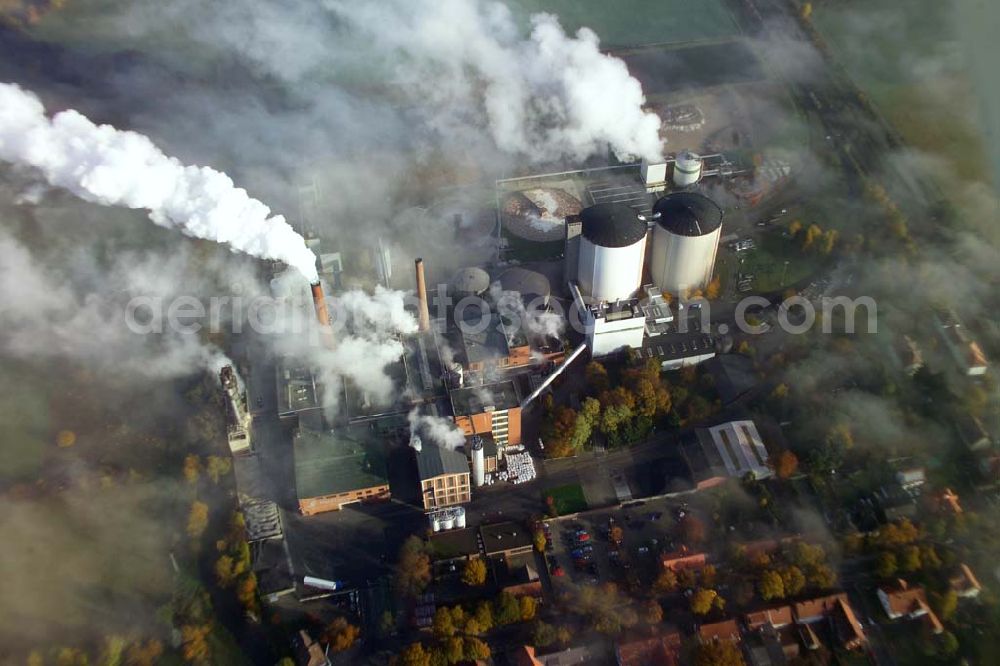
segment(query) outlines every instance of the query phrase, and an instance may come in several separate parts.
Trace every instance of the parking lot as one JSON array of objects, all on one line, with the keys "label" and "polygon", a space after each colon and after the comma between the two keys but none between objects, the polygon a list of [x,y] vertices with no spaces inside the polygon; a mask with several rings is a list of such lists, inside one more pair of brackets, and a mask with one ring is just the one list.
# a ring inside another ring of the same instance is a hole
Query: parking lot
[{"label": "parking lot", "polygon": [[[677,520],[691,511],[684,498],[666,498],[648,501],[626,502],[625,507],[590,512],[571,519],[554,519],[546,522],[550,536],[546,558],[554,588],[558,592],[560,587],[608,582],[626,583],[632,571],[643,580],[649,580],[648,575],[657,570],[659,554],[675,550],[680,546],[674,542]],[[613,543],[611,532],[613,528],[621,543]]]}]

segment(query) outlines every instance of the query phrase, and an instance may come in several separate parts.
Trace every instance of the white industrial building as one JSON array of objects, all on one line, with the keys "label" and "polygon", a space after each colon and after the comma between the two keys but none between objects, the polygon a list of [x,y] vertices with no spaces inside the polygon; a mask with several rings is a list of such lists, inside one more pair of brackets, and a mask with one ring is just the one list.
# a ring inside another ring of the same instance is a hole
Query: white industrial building
[{"label": "white industrial building", "polygon": [[646,242],[647,226],[633,209],[622,204],[599,204],[585,209],[579,214],[582,224],[576,277],[583,295],[592,301],[616,301],[632,298],[641,285]]},{"label": "white industrial building", "polygon": [[575,307],[580,314],[580,318],[585,330],[587,343],[593,357],[607,356],[625,347],[638,348],[642,346],[645,332],[646,315],[640,307],[638,298],[610,303],[603,301],[588,304],[584,300],[580,290],[576,284],[570,282],[570,287],[574,300]]},{"label": "white industrial building", "polygon": [[683,295],[705,287],[711,280],[714,268],[721,231],[723,213],[720,207],[707,197],[693,192],[675,192],[659,199],[653,207],[654,217],[657,221],[654,228],[650,264],[653,283],[663,291],[679,295]]},{"label": "white industrial building", "polygon": [[768,464],[768,454],[755,424],[751,419],[724,423],[707,429],[708,434],[730,477],[742,478],[749,474],[752,478],[761,479],[772,476],[772,470]]}]

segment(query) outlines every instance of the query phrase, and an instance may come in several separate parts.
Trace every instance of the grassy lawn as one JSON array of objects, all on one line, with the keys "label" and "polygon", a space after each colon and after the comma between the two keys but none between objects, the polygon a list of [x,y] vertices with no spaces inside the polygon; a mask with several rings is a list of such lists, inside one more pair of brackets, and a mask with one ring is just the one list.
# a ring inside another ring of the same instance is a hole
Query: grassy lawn
[{"label": "grassy lawn", "polygon": [[742,255],[742,271],[737,259],[736,271],[755,275],[754,292],[767,293],[778,291],[807,278],[821,268],[827,259],[816,254],[803,252],[796,241],[774,234],[764,234],[759,237],[756,248]]},{"label": "grassy lawn", "polygon": [[568,484],[543,491],[542,496],[543,503],[548,504],[547,497],[553,497],[555,509],[558,515],[564,515],[576,513],[587,509],[588,505],[585,499],[581,484]]}]

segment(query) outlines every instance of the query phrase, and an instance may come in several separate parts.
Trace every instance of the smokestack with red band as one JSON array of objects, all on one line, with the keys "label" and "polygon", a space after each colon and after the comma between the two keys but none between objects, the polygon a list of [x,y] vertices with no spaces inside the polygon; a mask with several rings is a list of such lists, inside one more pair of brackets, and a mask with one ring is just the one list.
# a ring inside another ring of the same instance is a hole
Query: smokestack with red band
[{"label": "smokestack with red band", "polygon": [[311,289],[316,316],[321,328],[321,333],[325,346],[332,347],[333,338],[330,318],[323,289],[320,282],[311,284]]},{"label": "smokestack with red band", "polygon": [[419,330],[422,332],[429,330],[430,324],[425,279],[423,262],[422,258],[417,258],[415,261],[417,295],[419,300],[418,308]]}]

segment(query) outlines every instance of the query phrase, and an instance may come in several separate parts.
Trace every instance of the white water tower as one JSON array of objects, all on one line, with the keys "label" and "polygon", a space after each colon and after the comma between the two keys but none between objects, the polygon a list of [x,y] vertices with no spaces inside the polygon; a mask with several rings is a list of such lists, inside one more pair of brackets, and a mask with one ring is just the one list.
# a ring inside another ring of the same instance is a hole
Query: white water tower
[{"label": "white water tower", "polygon": [[702,172],[703,162],[700,156],[690,151],[684,151],[677,155],[674,165],[673,174],[673,180],[676,187],[683,188],[693,185],[699,182],[702,176]]}]

